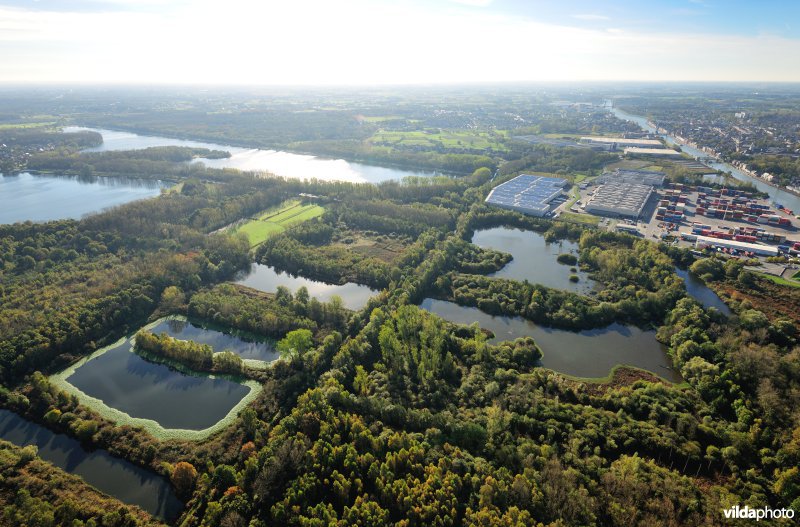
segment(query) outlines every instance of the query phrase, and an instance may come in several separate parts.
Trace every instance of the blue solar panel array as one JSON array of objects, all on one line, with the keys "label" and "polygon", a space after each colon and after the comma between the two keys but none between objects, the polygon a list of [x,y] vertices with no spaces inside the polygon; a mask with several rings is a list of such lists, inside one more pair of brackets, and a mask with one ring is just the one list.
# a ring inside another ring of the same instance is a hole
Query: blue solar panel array
[{"label": "blue solar panel array", "polygon": [[487,198],[485,202],[503,207],[519,210],[537,215],[543,215],[549,211],[551,201],[561,193],[567,183],[565,179],[523,174],[494,188]]}]

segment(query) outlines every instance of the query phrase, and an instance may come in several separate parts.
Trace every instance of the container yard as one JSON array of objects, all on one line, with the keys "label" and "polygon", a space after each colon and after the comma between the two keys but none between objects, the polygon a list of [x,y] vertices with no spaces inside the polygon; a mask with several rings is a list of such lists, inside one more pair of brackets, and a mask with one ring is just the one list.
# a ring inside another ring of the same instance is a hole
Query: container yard
[{"label": "container yard", "polygon": [[736,189],[723,189],[674,183],[667,183],[657,194],[655,209],[652,218],[642,215],[646,222],[636,227],[646,237],[666,240],[690,248],[710,247],[735,257],[800,256],[800,223],[791,210],[765,199],[756,198],[747,192]]}]

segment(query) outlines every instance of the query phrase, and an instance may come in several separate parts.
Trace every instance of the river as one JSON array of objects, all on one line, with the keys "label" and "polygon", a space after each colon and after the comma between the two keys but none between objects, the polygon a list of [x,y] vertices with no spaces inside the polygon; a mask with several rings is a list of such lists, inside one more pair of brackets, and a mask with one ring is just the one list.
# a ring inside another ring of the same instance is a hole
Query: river
[{"label": "river", "polygon": [[[794,211],[800,211],[800,197],[770,185],[757,178],[753,177],[739,169],[727,163],[720,161],[705,163],[713,169],[725,172],[730,172],[735,179],[752,184],[759,190],[768,194],[773,201],[781,204]],[[669,142],[680,145],[682,150],[696,159],[713,157],[711,155],[671,136],[666,134],[659,134],[654,126],[649,123],[645,117],[629,113],[610,105],[611,112],[618,118],[635,123],[647,132],[657,134]]]},{"label": "river", "polygon": [[180,146],[229,151],[232,157],[219,159],[199,159],[194,162],[201,162],[209,168],[231,168],[246,171],[262,171],[289,178],[302,179],[317,179],[327,181],[365,182],[376,183],[392,180],[399,180],[411,176],[433,176],[434,172],[405,170],[351,162],[341,159],[332,159],[293,153],[283,151],[236,147],[228,145],[139,134],[112,130],[71,126],[63,128],[65,132],[88,130],[100,133],[103,137],[103,145],[83,150],[86,152],[97,152],[141,149],[159,146]]}]

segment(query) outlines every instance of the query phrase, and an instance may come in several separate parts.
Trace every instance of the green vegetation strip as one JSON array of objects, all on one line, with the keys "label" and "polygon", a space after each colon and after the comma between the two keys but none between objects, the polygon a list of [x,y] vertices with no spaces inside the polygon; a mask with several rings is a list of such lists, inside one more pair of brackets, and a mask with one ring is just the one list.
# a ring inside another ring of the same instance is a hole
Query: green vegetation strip
[{"label": "green vegetation strip", "polygon": [[[200,430],[172,429],[165,428],[154,420],[134,417],[117,409],[111,407],[99,399],[88,395],[71,384],[67,380],[76,370],[88,362],[121,345],[130,337],[124,337],[116,342],[105,347],[82,359],[61,372],[53,375],[49,378],[51,384],[68,393],[77,396],[81,404],[92,410],[104,418],[111,420],[118,426],[125,426],[140,427],[157,439],[162,440],[180,439],[198,441],[206,438],[232,424],[240,411],[256,399],[263,389],[260,383],[252,380],[242,381],[236,381],[250,388],[249,392],[231,409],[225,417],[210,427]],[[150,330],[162,320],[158,320],[142,328]],[[215,375],[204,375],[212,379]],[[197,373],[193,375],[203,375]]]},{"label": "green vegetation strip", "polygon": [[779,285],[787,286],[791,287],[800,288],[800,282],[797,282],[780,277],[764,273],[757,273],[762,277],[767,279]]},{"label": "green vegetation strip", "polygon": [[258,246],[272,236],[282,232],[291,225],[303,222],[322,215],[326,210],[321,206],[313,204],[302,205],[299,201],[295,200],[285,203],[278,207],[263,212],[253,219],[237,227],[234,231],[245,233],[248,237],[251,248]]}]

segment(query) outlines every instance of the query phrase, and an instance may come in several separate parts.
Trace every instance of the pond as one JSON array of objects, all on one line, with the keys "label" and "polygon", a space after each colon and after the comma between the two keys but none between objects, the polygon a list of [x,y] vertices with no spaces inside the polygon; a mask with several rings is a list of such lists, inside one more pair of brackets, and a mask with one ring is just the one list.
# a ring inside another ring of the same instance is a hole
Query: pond
[{"label": "pond", "polygon": [[646,331],[636,327],[613,324],[605,328],[576,332],[539,326],[521,317],[492,316],[474,307],[464,307],[451,302],[427,298],[419,306],[453,323],[470,324],[477,322],[481,327],[492,331],[496,336],[488,342],[493,343],[528,336],[532,337],[543,352],[542,366],[572,376],[594,378],[607,376],[615,365],[623,364],[645,369],[671,382],[682,382],[681,376],[673,368],[665,347],[656,340],[654,331]]},{"label": "pond", "polygon": [[99,212],[104,209],[140,199],[157,196],[167,184],[160,181],[121,178],[38,175],[25,172],[14,175],[0,175],[0,223],[4,224],[27,221],[40,222],[62,219],[79,219],[88,214]]},{"label": "pond", "polygon": [[220,159],[200,159],[195,162],[201,162],[210,168],[230,168],[249,171],[265,171],[280,176],[298,179],[317,179],[327,181],[340,181],[377,183],[390,180],[400,180],[409,176],[433,176],[435,172],[414,171],[349,162],[342,159],[330,159],[281,151],[237,147],[213,143],[137,134],[135,133],[73,126],[64,128],[65,132],[89,130],[101,133],[104,141],[102,145],[84,150],[90,152],[140,149],[158,146],[181,146],[229,151],[232,157]]},{"label": "pond", "polygon": [[701,279],[687,270],[676,268],[675,273],[684,280],[685,285],[688,294],[694,298],[706,308],[715,308],[727,317],[732,313],[730,309],[714,291],[709,288]]},{"label": "pond", "polygon": [[280,285],[288,287],[293,293],[302,286],[307,287],[310,296],[322,302],[329,302],[334,295],[341,297],[344,307],[351,310],[359,310],[365,306],[369,298],[379,293],[367,286],[350,282],[342,285],[330,284],[276,271],[273,267],[261,264],[253,264],[249,273],[239,278],[236,283],[258,290],[270,293],[274,293]]},{"label": "pond", "polygon": [[180,372],[165,365],[151,362],[132,352],[132,339],[128,338],[94,354],[86,360],[62,374],[66,383],[88,396],[101,401],[104,405],[133,418],[153,421],[163,428],[193,431],[205,430],[222,421],[253,390],[249,386],[224,378],[200,374],[189,374]]},{"label": "pond", "polygon": [[577,243],[566,240],[550,243],[546,242],[544,237],[541,233],[512,228],[499,227],[475,231],[471,242],[483,248],[510,253],[514,259],[498,271],[488,276],[541,284],[545,286],[585,294],[591,292],[597,285],[585,272],[578,270],[579,282],[569,281],[571,265],[559,264],[556,259],[559,254],[568,253],[578,256],[579,248]]},{"label": "pond", "polygon": [[189,340],[204,344],[210,345],[215,353],[227,350],[234,352],[242,358],[267,362],[272,362],[280,357],[271,342],[257,340],[241,334],[231,334],[208,327],[197,321],[190,321],[174,318],[164,318],[148,329],[155,334],[167,333],[171,337],[183,340]]},{"label": "pond", "polygon": [[103,450],[88,451],[76,440],[65,435],[55,433],[44,427],[26,420],[18,415],[5,409],[0,409],[0,438],[19,446],[36,445],[39,457],[70,473],[78,476],[99,490],[128,504],[136,505],[155,516],[168,520],[174,520],[184,506],[175,495],[171,486],[167,480],[159,475],[116,457]]}]

